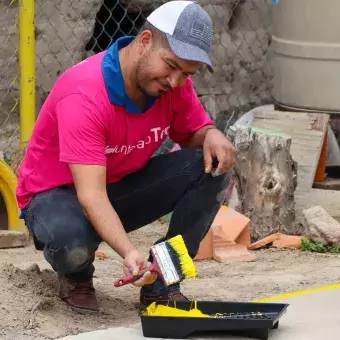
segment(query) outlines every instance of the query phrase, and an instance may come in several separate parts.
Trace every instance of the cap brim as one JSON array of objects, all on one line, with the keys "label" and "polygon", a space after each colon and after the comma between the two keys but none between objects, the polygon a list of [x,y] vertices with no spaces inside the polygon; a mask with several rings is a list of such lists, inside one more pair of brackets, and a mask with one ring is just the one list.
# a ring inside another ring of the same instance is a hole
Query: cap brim
[{"label": "cap brim", "polygon": [[211,73],[215,72],[214,71],[211,60],[206,51],[203,50],[198,47],[181,41],[177,39],[166,33],[167,38],[170,46],[175,55],[180,58],[186,60],[201,62],[207,65],[208,68]]}]

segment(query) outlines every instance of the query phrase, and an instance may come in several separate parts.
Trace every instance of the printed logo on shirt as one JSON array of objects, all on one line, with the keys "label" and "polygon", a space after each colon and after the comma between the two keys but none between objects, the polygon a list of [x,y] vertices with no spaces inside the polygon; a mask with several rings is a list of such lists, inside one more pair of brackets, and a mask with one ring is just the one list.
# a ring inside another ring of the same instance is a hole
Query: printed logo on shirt
[{"label": "printed logo on shirt", "polygon": [[105,150],[106,155],[113,154],[117,154],[121,153],[126,155],[131,153],[133,150],[138,149],[143,149],[148,145],[151,143],[156,143],[165,139],[168,135],[168,133],[170,126],[167,127],[163,129],[162,127],[157,127],[150,129],[150,133],[144,140],[140,140],[136,143],[138,144],[130,145],[116,145],[111,147],[107,146]]}]

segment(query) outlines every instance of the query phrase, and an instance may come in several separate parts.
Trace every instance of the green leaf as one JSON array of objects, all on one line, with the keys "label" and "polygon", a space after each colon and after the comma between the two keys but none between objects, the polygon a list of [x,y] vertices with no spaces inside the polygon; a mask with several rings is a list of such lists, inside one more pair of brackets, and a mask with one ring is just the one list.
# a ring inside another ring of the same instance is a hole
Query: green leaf
[{"label": "green leaf", "polygon": [[317,241],[314,241],[306,238],[302,238],[301,243],[301,251],[309,252],[326,253],[340,253],[340,245],[326,245],[321,242]]}]

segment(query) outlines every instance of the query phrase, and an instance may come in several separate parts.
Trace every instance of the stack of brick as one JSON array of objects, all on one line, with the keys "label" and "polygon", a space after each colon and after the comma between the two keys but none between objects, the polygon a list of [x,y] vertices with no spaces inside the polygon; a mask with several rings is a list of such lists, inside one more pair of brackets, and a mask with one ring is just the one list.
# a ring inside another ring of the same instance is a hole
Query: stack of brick
[{"label": "stack of brick", "polygon": [[195,260],[206,260],[213,259],[219,262],[228,262],[251,261],[255,259],[255,255],[247,249],[251,245],[250,230],[250,220],[245,216],[226,206],[222,206],[219,211],[209,231],[203,240]]},{"label": "stack of brick", "polygon": [[194,260],[209,260],[213,259],[221,263],[232,262],[238,262],[251,261],[255,260],[256,256],[252,250],[256,250],[264,247],[271,246],[278,248],[286,248],[299,249],[301,244],[301,236],[289,235],[278,233],[269,236],[254,243],[251,243],[250,226],[250,220],[245,216],[239,213],[231,208],[223,205],[220,209],[207,234],[201,243],[198,253]]}]

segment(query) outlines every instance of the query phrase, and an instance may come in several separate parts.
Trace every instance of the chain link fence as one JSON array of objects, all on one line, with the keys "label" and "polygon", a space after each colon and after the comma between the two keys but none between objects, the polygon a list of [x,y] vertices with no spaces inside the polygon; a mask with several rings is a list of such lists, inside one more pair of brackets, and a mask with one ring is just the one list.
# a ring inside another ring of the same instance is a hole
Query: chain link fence
[{"label": "chain link fence", "polygon": [[12,150],[18,150],[20,141],[19,118],[19,101],[20,97],[19,86],[19,74],[18,70],[19,50],[19,15],[16,0],[0,2],[0,91],[0,158],[9,160],[13,154]]},{"label": "chain link fence", "polygon": [[[243,113],[256,106],[270,102],[271,73],[267,50],[270,44],[270,29],[272,0],[199,0],[199,2],[212,18],[214,26],[214,33],[212,59],[216,72],[212,75],[206,70],[194,76],[195,88],[203,104],[220,129],[224,130]],[[36,58],[36,103],[38,112],[57,78],[64,70],[89,56],[107,49],[115,40],[124,35],[135,35],[144,22],[146,16],[165,1],[134,0],[35,0]],[[0,5],[0,39],[1,45],[0,68],[0,150],[9,163],[19,146],[19,121],[18,102],[19,98],[18,73],[18,10],[16,1],[5,0]]]}]

